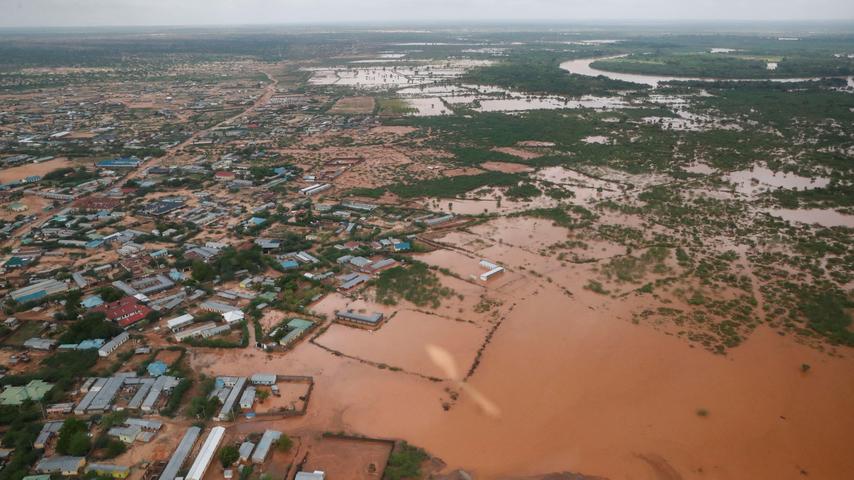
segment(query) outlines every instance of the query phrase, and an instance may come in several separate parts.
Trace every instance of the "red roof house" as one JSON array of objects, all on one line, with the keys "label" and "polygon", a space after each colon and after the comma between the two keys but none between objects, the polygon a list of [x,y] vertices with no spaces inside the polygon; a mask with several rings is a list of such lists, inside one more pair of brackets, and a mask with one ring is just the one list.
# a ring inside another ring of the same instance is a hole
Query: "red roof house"
[{"label": "red roof house", "polygon": [[113,302],[96,307],[92,310],[97,311],[104,312],[108,320],[115,322],[122,327],[125,328],[145,318],[152,310],[148,307],[142,304],[134,297],[128,296]]}]

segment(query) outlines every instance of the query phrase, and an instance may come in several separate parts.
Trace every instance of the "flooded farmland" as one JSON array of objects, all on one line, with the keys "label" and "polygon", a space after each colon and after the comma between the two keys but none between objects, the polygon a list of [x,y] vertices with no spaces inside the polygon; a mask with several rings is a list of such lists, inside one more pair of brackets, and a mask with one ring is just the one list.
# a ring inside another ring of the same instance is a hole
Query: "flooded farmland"
[{"label": "flooded farmland", "polygon": [[[217,444],[193,449],[188,479],[541,480],[753,480],[848,479],[854,471],[854,240],[854,145],[854,79],[854,37],[844,24],[754,24],[669,25],[438,25],[415,27],[331,24],[164,29],[0,33],[8,60],[0,73],[0,166],[0,236],[3,304],[0,426],[8,452],[0,480],[50,473],[56,455],[83,455],[75,474],[153,478],[191,424]],[[147,425],[141,437],[115,435],[127,415],[129,430]],[[391,4],[407,10],[440,11],[441,7]],[[365,15],[387,15],[369,5],[354,5]],[[517,16],[538,10],[537,2],[528,2]],[[253,457],[275,436],[265,459]]]}]

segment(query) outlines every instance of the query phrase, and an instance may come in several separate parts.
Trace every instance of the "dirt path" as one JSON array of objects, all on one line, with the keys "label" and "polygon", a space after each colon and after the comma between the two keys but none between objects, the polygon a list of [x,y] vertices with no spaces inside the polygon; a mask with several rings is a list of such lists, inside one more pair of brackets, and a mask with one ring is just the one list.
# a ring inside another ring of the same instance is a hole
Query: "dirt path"
[{"label": "dirt path", "polygon": [[201,136],[215,129],[228,124],[246,115],[250,114],[260,107],[267,104],[275,93],[279,81],[267,71],[261,71],[270,81],[261,96],[250,106],[241,112],[205,129],[197,131],[190,135],[187,139],[175,146],[167,150],[165,156],[154,158],[144,163],[124,178],[128,179],[132,179],[141,175],[146,169],[172,159],[177,155],[183,152],[184,148],[190,145]]}]

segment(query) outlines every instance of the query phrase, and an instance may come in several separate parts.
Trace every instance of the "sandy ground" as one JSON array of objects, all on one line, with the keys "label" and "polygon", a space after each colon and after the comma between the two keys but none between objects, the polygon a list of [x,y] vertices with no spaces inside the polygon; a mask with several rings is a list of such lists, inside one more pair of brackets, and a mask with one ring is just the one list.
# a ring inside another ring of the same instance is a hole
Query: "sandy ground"
[{"label": "sandy ground", "polygon": [[405,135],[417,131],[418,129],[414,127],[402,126],[382,126],[378,127],[375,127],[370,130],[370,134],[382,134]]},{"label": "sandy ground", "polygon": [[497,148],[494,148],[493,151],[504,153],[510,155],[526,160],[534,159],[542,156],[542,153],[529,151],[524,149],[511,147],[501,147]]},{"label": "sandy ground", "polygon": [[329,438],[325,438],[313,445],[304,468],[305,471],[311,471],[320,470],[325,472],[328,478],[335,479],[368,480],[381,478],[381,473],[391,451],[391,446],[387,443]]},{"label": "sandy ground", "polygon": [[531,167],[526,165],[509,162],[503,162],[489,161],[480,165],[480,167],[486,170],[496,171],[508,173],[517,173],[534,171]]},{"label": "sandy ground", "polygon": [[39,163],[30,163],[4,169],[0,170],[0,182],[7,183],[23,179],[29,176],[37,175],[42,176],[52,171],[59,169],[73,166],[73,163],[66,158],[62,157]]}]

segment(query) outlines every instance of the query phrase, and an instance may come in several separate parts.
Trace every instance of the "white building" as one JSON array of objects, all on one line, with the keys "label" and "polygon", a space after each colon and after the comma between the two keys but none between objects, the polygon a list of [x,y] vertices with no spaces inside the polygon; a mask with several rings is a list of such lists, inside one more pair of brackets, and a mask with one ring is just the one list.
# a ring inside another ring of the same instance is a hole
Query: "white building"
[{"label": "white building", "polygon": [[103,345],[98,351],[99,357],[107,357],[114,351],[127,341],[129,338],[128,332],[123,332],[118,335]]},{"label": "white building", "polygon": [[221,442],[225,432],[225,428],[220,426],[212,428],[200,450],[198,455],[194,461],[185,479],[188,480],[201,480],[204,476]]}]

